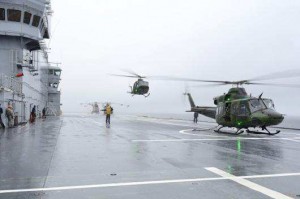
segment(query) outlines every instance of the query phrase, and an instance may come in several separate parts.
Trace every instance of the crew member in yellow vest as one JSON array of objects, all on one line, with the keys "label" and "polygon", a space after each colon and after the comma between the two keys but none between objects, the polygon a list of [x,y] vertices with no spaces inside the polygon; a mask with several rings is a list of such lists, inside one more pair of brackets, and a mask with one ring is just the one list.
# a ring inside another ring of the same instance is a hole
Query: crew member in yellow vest
[{"label": "crew member in yellow vest", "polygon": [[106,117],[106,124],[110,124],[110,115],[112,114],[113,108],[108,104],[107,104],[105,109]]}]

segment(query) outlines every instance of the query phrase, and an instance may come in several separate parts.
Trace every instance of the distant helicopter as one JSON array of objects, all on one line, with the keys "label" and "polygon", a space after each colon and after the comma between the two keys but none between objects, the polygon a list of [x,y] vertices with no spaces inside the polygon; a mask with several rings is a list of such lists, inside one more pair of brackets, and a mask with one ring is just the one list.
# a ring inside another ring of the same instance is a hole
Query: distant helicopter
[{"label": "distant helicopter", "polygon": [[92,102],[90,103],[81,103],[81,105],[86,106],[84,107],[91,106],[92,108],[92,112],[90,113],[95,114],[93,113],[98,114],[101,112],[99,111],[103,111],[103,108],[104,110],[107,104],[114,105],[123,106],[127,108],[131,107],[130,106],[126,104],[111,102]]},{"label": "distant helicopter", "polygon": [[92,112],[90,113],[95,114],[93,113],[98,114],[99,114],[99,111],[100,113],[99,107],[97,102],[92,102],[94,103],[82,103],[80,104],[86,107],[87,106],[91,106],[92,108]]},{"label": "distant helicopter", "polygon": [[146,76],[142,76],[134,72],[126,70],[127,74],[128,73],[132,75],[121,75],[111,74],[109,75],[116,76],[125,77],[134,78],[138,78],[138,80],[132,85],[134,86],[130,86],[130,90],[131,89],[128,93],[130,93],[132,96],[137,95],[143,95],[144,97],[148,97],[150,95],[149,90],[149,84],[148,82],[143,80],[143,79],[147,78]]},{"label": "distant helicopter", "polygon": [[[106,114],[105,109],[106,111],[106,106],[108,105],[112,105],[110,106],[114,105],[123,106],[127,108],[131,107],[129,106],[131,105],[122,104],[122,103],[108,102],[99,102],[99,104],[102,104],[102,108],[101,111],[105,111],[102,113]],[[113,113],[113,108],[112,110],[112,115]]]},{"label": "distant helicopter", "polygon": [[[300,71],[284,71],[286,72],[276,73],[248,80],[236,81],[225,81],[203,80],[180,78],[168,78],[168,80],[173,80],[188,81],[201,82],[214,83],[220,85],[225,85],[230,84],[235,86],[222,95],[214,98],[215,107],[196,106],[190,93],[184,93],[188,96],[191,108],[190,112],[197,112],[205,116],[215,119],[219,127],[215,132],[222,132],[221,129],[225,127],[233,127],[237,129],[235,134],[240,134],[245,131],[248,133],[273,135],[277,134],[281,131],[278,130],[272,133],[267,129],[267,127],[280,124],[284,119],[284,115],[276,111],[272,99],[262,98],[262,94],[256,98],[247,94],[246,90],[241,85],[263,85],[278,86],[300,88],[300,85],[290,84],[280,84],[262,83],[252,82],[255,81],[284,78],[300,76]],[[261,131],[248,130],[250,128],[261,128]],[[271,77],[275,75],[278,77]]]}]

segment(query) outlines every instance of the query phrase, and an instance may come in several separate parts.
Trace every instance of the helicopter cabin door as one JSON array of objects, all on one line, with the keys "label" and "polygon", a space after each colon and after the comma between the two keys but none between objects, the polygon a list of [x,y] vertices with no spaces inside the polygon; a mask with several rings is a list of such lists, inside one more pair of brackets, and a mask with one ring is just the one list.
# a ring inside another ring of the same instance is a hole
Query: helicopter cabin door
[{"label": "helicopter cabin door", "polygon": [[231,102],[226,102],[225,104],[224,111],[225,109],[224,113],[224,116],[225,122],[231,122]]},{"label": "helicopter cabin door", "polygon": [[232,119],[236,121],[238,123],[245,124],[249,118],[249,109],[247,100],[243,100],[239,101],[233,102],[232,107]]}]

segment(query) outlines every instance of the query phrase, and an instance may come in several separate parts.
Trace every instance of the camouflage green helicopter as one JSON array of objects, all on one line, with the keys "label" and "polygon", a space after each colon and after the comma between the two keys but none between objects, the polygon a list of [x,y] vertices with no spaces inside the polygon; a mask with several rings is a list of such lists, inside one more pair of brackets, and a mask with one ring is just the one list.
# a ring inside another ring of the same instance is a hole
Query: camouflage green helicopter
[{"label": "camouflage green helicopter", "polygon": [[[233,127],[237,129],[235,134],[240,134],[245,131],[248,133],[261,134],[274,135],[279,133],[279,130],[273,133],[268,130],[267,127],[280,124],[284,118],[283,114],[276,111],[273,101],[267,98],[263,98],[262,95],[255,97],[248,95],[245,89],[241,85],[262,85],[279,86],[300,88],[300,85],[290,84],[276,84],[252,82],[257,81],[293,77],[300,76],[300,71],[287,71],[279,73],[274,73],[269,75],[263,76],[249,80],[235,81],[220,81],[202,80],[182,78],[168,78],[168,80],[175,80],[201,82],[214,83],[218,85],[225,85],[230,84],[235,86],[226,93],[213,99],[216,106],[212,107],[196,106],[190,93],[185,93],[188,97],[192,109],[186,112],[196,112],[205,116],[215,119],[219,127],[215,132],[222,132],[221,129],[225,127]],[[260,128],[261,131],[250,130],[249,128]]]},{"label": "camouflage green helicopter", "polygon": [[132,85],[134,86],[128,86],[130,87],[130,91],[127,93],[130,93],[132,96],[137,95],[143,95],[144,97],[148,97],[150,95],[149,90],[149,84],[148,82],[143,80],[144,78],[148,78],[146,76],[142,76],[134,72],[126,70],[126,72],[130,74],[131,75],[121,75],[111,74],[109,75],[116,76],[125,77],[134,78],[138,78],[138,80]]}]

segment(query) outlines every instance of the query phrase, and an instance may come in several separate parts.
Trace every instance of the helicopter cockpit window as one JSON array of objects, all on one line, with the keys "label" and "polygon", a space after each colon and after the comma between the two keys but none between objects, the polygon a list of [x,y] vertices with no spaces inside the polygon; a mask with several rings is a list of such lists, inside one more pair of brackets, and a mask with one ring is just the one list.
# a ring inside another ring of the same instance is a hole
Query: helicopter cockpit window
[{"label": "helicopter cockpit window", "polygon": [[264,104],[268,107],[266,108],[275,109],[275,107],[273,101],[270,99],[263,99]]},{"label": "helicopter cockpit window", "polygon": [[249,105],[251,112],[255,112],[259,110],[265,109],[266,107],[262,101],[263,100],[255,99],[251,99],[253,100],[249,100]]}]

